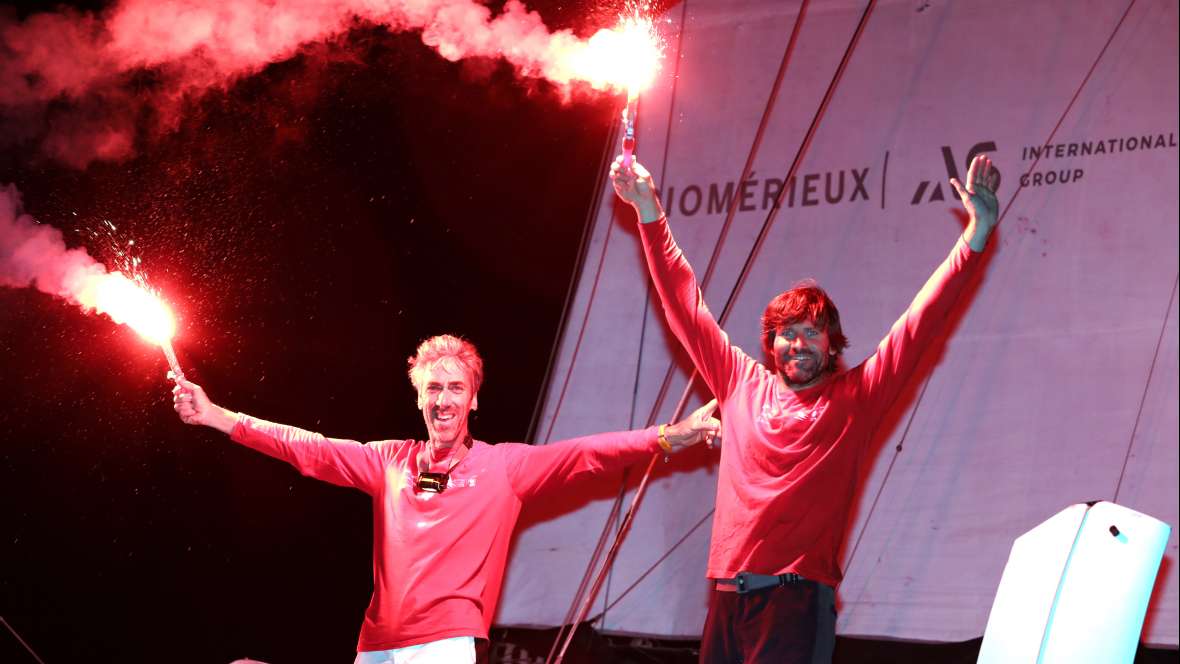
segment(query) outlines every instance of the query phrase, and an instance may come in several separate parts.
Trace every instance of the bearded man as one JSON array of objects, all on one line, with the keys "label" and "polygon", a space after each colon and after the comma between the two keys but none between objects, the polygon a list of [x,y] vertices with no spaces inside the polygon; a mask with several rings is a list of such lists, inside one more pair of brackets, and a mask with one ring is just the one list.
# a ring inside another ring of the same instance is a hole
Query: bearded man
[{"label": "bearded man", "polygon": [[761,318],[762,346],[769,359],[766,367],[729,342],[704,303],[691,268],[675,242],[650,174],[640,163],[624,169],[620,156],[609,172],[617,195],[635,208],[647,263],[669,325],[720,404],[726,445],[722,448],[707,576],[713,583],[700,654],[702,664],[769,664],[830,662],[835,638],[835,588],[843,576],[837,559],[851,511],[858,469],[864,461],[877,426],[913,374],[923,351],[947,332],[948,312],[982,264],[982,253],[997,222],[998,203],[994,193],[1000,177],[985,154],[977,156],[970,165],[966,187],[951,179],[970,220],[950,252],[871,356],[856,367],[842,372],[839,360],[847,344],[836,307],[825,292],[807,281],[773,298]]}]

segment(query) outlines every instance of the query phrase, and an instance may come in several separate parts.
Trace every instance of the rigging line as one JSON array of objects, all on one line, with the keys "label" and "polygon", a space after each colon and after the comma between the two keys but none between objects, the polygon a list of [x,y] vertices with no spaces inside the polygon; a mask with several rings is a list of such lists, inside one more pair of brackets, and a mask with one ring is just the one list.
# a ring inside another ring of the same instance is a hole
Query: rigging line
[{"label": "rigging line", "polygon": [[[755,137],[751,144],[739,183],[748,177],[760,146],[783,80],[791,59],[808,5],[810,0],[803,0],[781,59],[779,68],[769,94]],[[710,283],[736,212],[740,197],[735,197],[730,203],[727,214],[702,278],[699,282],[700,292],[704,293]],[[669,363],[647,421],[648,426],[653,424],[664,402],[677,366],[674,361]],[[698,372],[694,369],[687,382],[686,391],[690,390]],[[673,421],[683,413],[678,409],[672,416]],[[674,206],[674,201],[669,203]]]},{"label": "rigging line", "polygon": [[[876,1],[871,0],[865,10],[832,80],[790,167],[784,182],[789,182],[796,174],[797,170],[839,82],[854,49],[858,42]],[[779,198],[768,214],[760,233],[741,271],[737,282],[718,319],[719,327],[724,324],[756,256],[779,209],[783,193],[780,192]],[[678,418],[691,392],[692,383],[698,373],[695,369],[685,388],[673,419]],[[671,365],[665,377],[665,386],[669,381],[675,365]],[[643,573],[644,577],[653,570],[654,566]],[[711,510],[705,517],[712,515],[715,510]],[[662,563],[663,557],[655,564]]]},{"label": "rigging line", "polygon": [[[605,606],[610,595],[611,582],[613,581],[613,568],[608,571],[605,581],[605,588],[603,591],[603,602],[604,607],[601,614],[604,621],[607,608]],[[611,515],[616,521],[622,516],[621,511],[621,500],[620,503],[616,503],[613,511]],[[625,483],[620,485],[620,499],[625,492],[626,487]],[[571,604],[571,609],[574,607]],[[588,567],[588,572],[590,571]]]},{"label": "rigging line", "polygon": [[0,621],[33,658],[40,664],[46,664],[41,658],[23,638],[16,631],[7,621],[3,616],[0,616]]},{"label": "rigging line", "polygon": [[[576,293],[577,285],[580,281],[581,268],[585,261],[586,254],[589,250],[594,228],[592,217],[596,217],[601,201],[605,178],[605,170],[600,167],[594,199],[588,211],[578,263],[574,270],[563,311],[561,328],[557,332],[551,352],[547,377],[533,414],[533,420],[530,426],[530,440],[536,442],[533,436],[539,429],[545,395],[550,385],[560,343]],[[541,442],[549,442],[567,391],[581,346],[597,291],[610,242],[611,234],[614,224],[610,224],[607,229],[584,314],[562,385],[549,425]],[[611,132],[600,159],[600,165],[609,164],[610,147],[617,138],[618,127],[615,131]]]},{"label": "rigging line", "polygon": [[[797,171],[813,140],[819,125],[831,101],[863,33],[877,0],[869,0],[832,79],[824,95],[783,182],[788,183],[796,176]],[[781,207],[782,200],[789,188],[785,185],[780,191],[766,218],[741,270],[734,287],[724,307],[718,322],[723,325],[735,302],[767,237]]]},{"label": "rigging line", "polygon": [[1162,343],[1168,326],[1168,315],[1176,305],[1177,287],[1180,283],[1180,274],[1174,282],[1169,301],[1169,305],[1165,313],[1162,326],[1146,381],[1133,428],[1130,437],[1126,454],[1112,501],[1117,503],[1129,461],[1149,390]]},{"label": "rigging line", "polygon": [[[896,461],[902,450],[909,431],[933,375],[933,369],[925,378],[910,414],[898,445],[881,481],[870,507],[848,557],[847,568],[851,567],[861,541],[889,478]],[[1126,9],[1073,95],[1045,142],[1050,143],[1089,80],[1113,39],[1137,0],[1131,0]],[[997,220],[997,226],[1005,217],[1023,187],[1018,186]],[[1040,159],[1038,155],[1024,175],[1032,173]]]},{"label": "rigging line", "polygon": [[566,652],[576,633],[576,628],[589,612],[590,606],[601,587],[603,580],[613,564],[614,559],[629,529],[635,513],[635,507],[645,491],[653,470],[661,455],[657,454],[652,457],[636,491],[636,496],[631,505],[608,552],[601,571],[596,577],[594,583],[581,606],[579,613],[562,645],[561,649],[553,664],[561,664]]},{"label": "rigging line", "polygon": [[[648,318],[651,300],[652,286],[650,275],[645,281],[645,291],[640,322],[640,332],[637,350],[628,422],[629,428],[635,429],[635,416],[638,405]],[[677,87],[683,46],[684,26],[688,0],[682,3],[680,22],[681,29],[677,33],[676,63],[673,71],[672,88],[668,108],[668,116],[666,121],[664,149],[661,160],[660,179],[666,173],[674,112]],[[627,490],[626,482],[627,477],[625,474],[609,518],[603,529],[602,536],[605,540],[611,524],[619,519],[621,503]],[[579,593],[571,603],[566,619],[561,628],[570,623],[582,598]],[[599,547],[586,570],[584,578],[588,581],[598,562]],[[638,109],[643,103],[642,97],[636,101],[638,119]],[[559,635],[554,641],[553,648],[557,645],[562,635],[559,629]],[[609,597],[610,585],[608,580],[605,597]],[[604,619],[608,607],[603,609],[602,615]],[[550,658],[554,654],[551,649]]]},{"label": "rigging line", "polygon": [[635,429],[635,417],[638,406],[639,388],[641,381],[644,349],[646,338],[646,330],[652,293],[652,287],[649,276],[645,289],[638,346],[631,399],[631,404],[628,416],[628,424],[629,428]]},{"label": "rigging line", "polygon": [[[739,185],[749,177],[753,169],[753,165],[769,122],[790,61],[795,48],[803,19],[810,1],[804,0],[795,22],[787,45],[782,57],[778,71],[753,141],[749,150],[741,175],[738,180]],[[721,250],[741,201],[741,196],[734,196],[730,203],[725,220],[702,280],[702,291],[709,282],[720,258]]]},{"label": "rigging line", "polygon": [[[901,436],[888,465],[864,520],[864,525],[857,534],[855,541],[848,555],[845,569],[850,569],[868,524],[872,517],[896,462],[902,451],[909,432],[926,391],[929,385],[930,378],[929,374],[924,381],[907,420]],[[878,435],[874,429],[873,436]],[[891,403],[890,408],[895,406]]]},{"label": "rigging line", "polygon": [[590,559],[589,563],[578,588],[575,593],[573,601],[568,609],[555,637],[549,653],[546,658],[546,662],[550,661],[554,654],[558,643],[562,640],[566,627],[571,624],[576,613],[576,608],[580,603],[591,580],[593,570],[606,544],[611,526],[617,521],[621,504],[626,491],[626,475],[628,471],[624,471],[624,479],[620,487]]},{"label": "rigging line", "polygon": [[[549,443],[567,391],[586,330],[609,248],[611,235],[614,224],[610,224],[607,229],[584,314],[559,395],[542,442]],[[583,248],[580,263],[584,263],[585,254],[588,252],[594,225],[589,217],[596,214],[601,202],[605,178],[605,168],[600,168],[594,201],[589,210],[586,228],[583,235]],[[579,598],[589,582],[592,570],[607,541],[613,517],[608,517],[575,596]],[[563,328],[568,322],[568,317],[581,271],[580,265],[575,267],[563,315]],[[542,396],[547,391],[562,335],[560,330],[556,336],[550,360],[550,368]],[[530,428],[533,436],[540,424],[544,398],[538,400]],[[617,138],[617,127],[604,146],[603,154],[600,160],[602,165],[609,163],[610,147]],[[625,480],[616,497],[610,513],[615,514],[621,505],[625,492]],[[567,622],[573,611],[573,604],[567,614]]]},{"label": "rigging line", "polygon": [[[1086,85],[1121,27],[1135,4],[1136,0],[1131,0],[1123,14],[1100,51],[1057,122],[1044,143],[1049,144],[1051,142]],[[997,221],[1002,221],[1025,186],[1018,186]],[[1023,176],[1031,174],[1041,159],[1041,155],[1038,155]]]},{"label": "rigging line", "polygon": [[[679,68],[683,58],[684,23],[687,13],[688,0],[682,3],[680,22],[681,27],[677,36],[676,62],[667,119],[665,126],[664,149],[662,156],[658,182],[663,182],[668,170],[669,155],[671,151],[673,120],[675,113],[675,104],[679,78]],[[649,273],[645,281],[645,294],[643,312],[643,325],[641,329],[640,352],[640,360],[642,359],[643,344],[645,337],[647,316],[651,306],[653,286]],[[636,380],[632,403],[631,422],[634,426],[634,413],[637,406],[640,362],[636,366]],[[650,414],[646,425],[650,426],[654,416]],[[662,387],[660,394],[664,391]]]},{"label": "rigging line", "polygon": [[[809,0],[803,0],[782,58],[743,170],[742,180],[748,176],[772,113],[775,102],[798,38]],[[711,278],[720,254],[720,249],[732,223],[736,209],[736,198],[730,208],[711,257],[702,283],[704,288]],[[670,363],[646,423],[647,427],[652,425],[666,396],[676,364]],[[635,510],[643,494],[637,492],[616,537],[620,541],[629,527]],[[671,140],[673,105],[670,105],[666,133],[665,148],[661,169],[661,176],[667,172],[668,146]],[[693,380],[697,374],[695,369],[671,419],[675,420],[681,416],[690,393]],[[608,573],[613,564],[613,555],[608,557],[600,574]],[[684,32],[683,27],[679,34],[677,69],[679,65]],[[682,27],[686,10],[687,1],[682,12]],[[647,281],[649,295],[651,288],[650,276]],[[570,624],[576,625],[582,621],[577,619]],[[646,473],[641,485],[648,480]],[[645,303],[645,315],[649,305]],[[648,473],[655,468],[651,464]]]},{"label": "rigging line", "polygon": [[[605,264],[615,223],[610,223],[607,227],[590,292],[566,373],[543,440],[547,444],[550,440],[566,395],[585,335]],[[608,538],[613,517],[608,517],[570,608],[567,612],[567,624],[591,576],[599,556]],[[600,168],[594,201],[587,215],[596,215],[602,203],[602,193],[605,186],[606,168]],[[602,167],[610,162],[611,146],[619,139],[617,126],[605,144],[601,161]],[[616,514],[625,494],[626,474],[610,512]],[[595,225],[588,218],[585,241],[588,246]],[[556,361],[556,354],[561,334],[555,340],[550,370]],[[541,414],[540,401],[534,415],[534,426],[539,425]],[[574,296],[573,285],[571,285],[569,308]],[[564,623],[559,629],[558,639],[565,627]],[[576,270],[575,281],[580,271]]]},{"label": "rigging line", "polygon": [[[577,591],[572,599],[564,621],[559,628],[545,662],[549,664],[554,656],[557,644],[563,640],[565,629],[569,626],[571,639],[578,621],[572,620],[595,569],[613,524],[618,520],[621,505],[627,491],[628,468],[624,475],[615,499]],[[668,147],[671,142],[671,130],[679,79],[686,19],[689,0],[683,0],[677,39],[676,60],[673,70],[672,84],[666,124],[665,147],[661,169],[661,178],[667,167]],[[644,302],[644,315],[636,367],[636,375],[629,426],[634,426],[635,395],[638,391],[640,367],[642,363],[643,341],[650,298],[650,277]],[[604,147],[603,165],[608,163],[618,137],[616,129]],[[602,168],[598,179],[596,201],[601,201],[608,169]],[[595,281],[595,291],[605,260],[607,247],[605,242]],[[562,401],[576,358],[575,350],[562,391]],[[589,305],[579,335],[577,347],[579,347],[589,318]],[[560,400],[552,416],[550,431],[560,409]],[[607,234],[608,239],[614,224],[610,224]],[[596,211],[600,205],[596,204],[591,210]]]},{"label": "rigging line", "polygon": [[[626,493],[628,474],[625,472],[607,521],[604,525],[599,542],[584,574],[583,581],[570,605],[565,618],[551,648],[550,657],[562,636],[562,632],[567,624],[571,624],[577,607],[581,601],[585,587],[597,564],[611,524],[619,519],[621,505]],[[640,332],[635,368],[630,411],[628,415],[628,428],[634,429],[642,366],[647,324],[652,289],[650,277],[647,282],[641,319]],[[608,600],[611,592],[610,579],[607,580],[604,598],[604,603]],[[610,606],[605,606],[599,616],[604,621]]]},{"label": "rigging line", "polygon": [[[605,556],[602,569],[598,573],[577,617],[571,623],[570,630],[554,663],[561,664],[565,653],[573,639],[577,626],[584,620],[605,579],[613,569],[613,563],[630,528],[638,507],[641,502],[656,464],[661,455],[656,453],[651,459],[640,481],[630,506],[623,518],[611,547]],[[682,412],[692,389],[686,389],[677,407],[677,413]],[[607,610],[603,609],[603,616]],[[691,383],[686,387],[691,388]]]},{"label": "rigging line", "polygon": [[[794,175],[814,136],[854,51],[875,5],[877,0],[869,0],[845,52],[802,142],[784,182]],[[613,545],[607,555],[604,565],[576,623],[580,622],[588,612],[590,601],[601,585],[601,580],[610,567],[633,518],[638,505],[643,497],[649,479],[659,455],[654,455],[644,474]],[[784,187],[766,219],[756,242],[743,266],[737,282],[726,304],[719,322],[724,321],[731,309],[757,255],[781,204],[781,200],[786,191]],[[692,383],[690,378],[678,407],[678,411],[682,409],[691,393]],[[559,664],[574,634],[571,630],[555,663]]]},{"label": "rigging line", "polygon": [[[877,0],[869,0],[851,39],[816,111],[783,181],[790,182],[796,175],[806,153],[855,49]],[[749,274],[781,206],[782,199],[788,188],[784,186],[767,215],[718,319],[718,325],[723,327]],[[649,421],[653,423],[675,370],[675,363],[670,363]],[[682,404],[686,401],[698,372],[694,369],[685,388],[685,393],[681,400]],[[712,259],[705,275],[709,277],[714,266]],[[719,256],[719,247],[714,248],[713,260]],[[681,412],[677,411],[672,418],[680,417]],[[702,292],[706,284],[702,281],[700,285]]]},{"label": "rigging line", "polygon": [[613,608],[634,589],[653,571],[677,549],[682,544],[702,525],[712,516],[715,510],[711,509],[683,535],[674,545],[649,567],[617,597],[609,603],[603,611],[603,613],[590,619],[591,623],[597,620],[609,610]]}]

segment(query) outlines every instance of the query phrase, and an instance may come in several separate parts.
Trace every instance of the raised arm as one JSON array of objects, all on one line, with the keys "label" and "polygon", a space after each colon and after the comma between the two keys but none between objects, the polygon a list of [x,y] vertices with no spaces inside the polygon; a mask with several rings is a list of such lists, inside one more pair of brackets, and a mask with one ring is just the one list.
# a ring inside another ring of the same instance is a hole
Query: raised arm
[{"label": "raised arm", "polygon": [[640,234],[650,274],[663,307],[666,319],[673,333],[688,353],[697,369],[715,396],[724,401],[738,373],[754,363],[738,348],[731,345],[725,332],[721,329],[706,305],[691,267],[672,236],[651,175],[640,163],[634,162],[630,169],[622,168],[620,156],[611,167],[610,176],[617,195],[634,208],[640,223]]},{"label": "raised arm", "polygon": [[705,441],[710,447],[720,435],[720,423],[713,415],[717,407],[717,400],[712,400],[678,423],[640,430],[598,434],[539,446],[515,445],[510,449],[512,457],[506,467],[509,481],[518,496],[524,501],[542,492],[558,488],[568,483],[586,479],[608,472],[619,470],[657,453],[677,453]]},{"label": "raised arm", "polygon": [[969,218],[967,227],[952,249],[949,255],[929,278],[906,311],[894,324],[889,333],[880,343],[876,351],[863,365],[862,384],[871,391],[899,390],[925,349],[941,335],[946,333],[946,323],[950,312],[964,291],[976,266],[982,263],[981,254],[998,221],[998,203],[995,192],[1000,176],[986,155],[978,155],[970,164],[967,187],[953,178],[950,182],[959,194]]},{"label": "raised arm", "polygon": [[373,494],[382,483],[384,463],[379,453],[374,447],[349,440],[327,438],[317,433],[290,426],[273,423],[243,415],[221,407],[211,401],[201,386],[181,378],[173,389],[174,408],[184,423],[211,427],[228,435],[238,443],[289,463],[304,475],[341,486],[354,487]]}]

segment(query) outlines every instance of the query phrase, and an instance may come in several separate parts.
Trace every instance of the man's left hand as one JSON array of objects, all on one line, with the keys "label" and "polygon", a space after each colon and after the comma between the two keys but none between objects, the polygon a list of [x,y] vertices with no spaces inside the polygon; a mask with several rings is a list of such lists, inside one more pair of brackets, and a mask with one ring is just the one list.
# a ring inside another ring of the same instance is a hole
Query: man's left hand
[{"label": "man's left hand", "polygon": [[967,239],[972,249],[978,252],[982,250],[988,238],[998,222],[998,201],[995,192],[999,182],[999,173],[985,154],[979,154],[973,159],[968,171],[966,188],[957,179],[951,178],[950,183],[958,194],[969,217],[969,222]]}]

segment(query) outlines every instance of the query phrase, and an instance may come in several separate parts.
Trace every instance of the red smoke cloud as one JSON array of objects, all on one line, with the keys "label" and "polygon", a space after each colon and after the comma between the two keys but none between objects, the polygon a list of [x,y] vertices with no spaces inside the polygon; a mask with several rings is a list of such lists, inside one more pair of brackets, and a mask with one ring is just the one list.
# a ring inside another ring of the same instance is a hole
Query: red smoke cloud
[{"label": "red smoke cloud", "polygon": [[[592,72],[585,66],[603,40],[579,38],[569,30],[550,32],[540,17],[517,0],[508,0],[499,16],[472,0],[234,0],[124,0],[98,15],[65,10],[35,15],[20,23],[0,22],[0,114],[7,119],[0,127],[11,140],[39,139],[44,153],[79,168],[97,159],[118,159],[132,155],[137,123],[142,116],[152,116],[156,131],[175,128],[185,100],[295,55],[303,45],[333,39],[359,23],[383,25],[394,31],[420,30],[424,42],[450,61],[479,56],[505,59],[524,76],[542,77],[563,88],[582,81],[598,89],[616,87],[618,78],[611,72]],[[136,76],[147,76],[149,85],[134,85]]]},{"label": "red smoke cloud", "polygon": [[85,284],[94,278],[108,274],[106,269],[82,248],[67,249],[61,231],[50,226],[40,224],[23,212],[19,193],[13,185],[0,186],[0,286],[17,287],[35,286],[42,292],[64,298],[73,303],[86,306],[84,299]]},{"label": "red smoke cloud", "polygon": [[19,287],[35,286],[42,292],[62,298],[85,309],[105,314],[117,323],[128,324],[154,343],[160,343],[172,337],[175,324],[167,307],[147,286],[141,275],[129,277],[118,271],[110,272],[82,248],[67,248],[60,230],[40,224],[22,211],[19,193],[13,185],[0,186],[0,286]]}]

